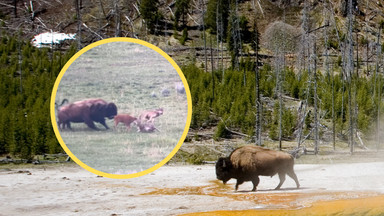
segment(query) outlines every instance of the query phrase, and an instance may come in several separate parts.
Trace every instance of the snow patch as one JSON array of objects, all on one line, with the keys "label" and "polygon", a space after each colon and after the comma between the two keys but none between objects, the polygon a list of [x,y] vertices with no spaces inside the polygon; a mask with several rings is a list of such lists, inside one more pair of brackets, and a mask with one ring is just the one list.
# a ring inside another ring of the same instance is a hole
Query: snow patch
[{"label": "snow patch", "polygon": [[31,42],[32,42],[32,45],[39,48],[44,47],[49,47],[53,45],[51,44],[60,44],[62,41],[67,40],[74,40],[76,34],[68,34],[56,32],[46,32],[39,34],[34,36],[34,37]]}]

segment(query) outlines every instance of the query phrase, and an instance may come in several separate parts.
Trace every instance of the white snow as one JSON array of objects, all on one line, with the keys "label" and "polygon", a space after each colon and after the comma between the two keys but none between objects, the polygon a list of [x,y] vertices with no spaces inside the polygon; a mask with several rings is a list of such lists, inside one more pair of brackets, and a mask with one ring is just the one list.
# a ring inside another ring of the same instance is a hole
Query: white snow
[{"label": "white snow", "polygon": [[62,41],[67,40],[74,40],[76,34],[68,34],[56,32],[44,32],[33,37],[32,42],[33,46],[38,47],[38,48],[50,46],[53,44],[60,44]]}]

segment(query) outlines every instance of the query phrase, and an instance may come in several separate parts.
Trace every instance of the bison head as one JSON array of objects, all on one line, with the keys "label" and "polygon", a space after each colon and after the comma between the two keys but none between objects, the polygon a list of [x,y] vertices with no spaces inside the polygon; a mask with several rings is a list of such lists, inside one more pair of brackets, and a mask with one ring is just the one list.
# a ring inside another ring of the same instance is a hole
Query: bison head
[{"label": "bison head", "polygon": [[113,103],[109,103],[106,108],[105,116],[110,119],[115,118],[113,117],[117,115],[117,106]]},{"label": "bison head", "polygon": [[91,105],[90,110],[92,119],[101,118],[102,118],[106,117],[110,119],[114,118],[115,115],[117,115],[117,106],[113,103],[107,103],[109,104],[103,103],[96,103]]},{"label": "bison head", "polygon": [[232,164],[229,158],[219,158],[219,159],[216,164],[216,173],[217,179],[222,180],[224,184],[229,180],[231,179],[231,173],[230,175],[232,168]]}]

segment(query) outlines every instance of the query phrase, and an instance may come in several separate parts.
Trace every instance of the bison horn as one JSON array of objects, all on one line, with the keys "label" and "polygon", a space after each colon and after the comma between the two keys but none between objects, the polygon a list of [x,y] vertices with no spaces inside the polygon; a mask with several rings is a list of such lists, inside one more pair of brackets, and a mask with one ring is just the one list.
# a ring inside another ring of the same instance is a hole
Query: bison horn
[{"label": "bison horn", "polygon": [[225,168],[226,167],[225,160],[223,160],[223,168]]}]

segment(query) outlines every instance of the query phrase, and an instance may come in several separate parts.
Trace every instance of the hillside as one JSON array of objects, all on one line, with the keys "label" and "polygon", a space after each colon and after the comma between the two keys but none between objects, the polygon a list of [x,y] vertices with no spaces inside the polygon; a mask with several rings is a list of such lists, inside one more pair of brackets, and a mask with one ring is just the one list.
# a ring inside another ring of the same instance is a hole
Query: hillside
[{"label": "hillside", "polygon": [[[174,27],[175,14],[178,8],[176,1],[165,1],[161,0],[157,3],[161,18],[158,22],[154,34],[150,34],[140,11],[140,1],[124,0],[107,1],[103,0],[96,1],[86,0],[79,1],[81,18],[81,38],[82,46],[101,39],[115,36],[134,37],[148,41],[160,47],[175,58],[181,64],[186,64],[197,58],[197,62],[203,62],[204,58],[203,49],[204,45],[202,33],[203,25],[203,9],[206,17],[205,22],[209,21],[210,4],[216,0],[194,1],[188,1],[187,11],[185,17],[185,26],[188,30],[188,36],[183,46],[178,39],[183,35],[181,26],[175,32]],[[60,0],[50,1],[5,0],[0,3],[0,20],[2,24],[2,30],[13,34],[19,32],[23,38],[30,40],[33,36],[46,31],[54,31],[66,33],[78,33],[78,21],[74,1],[64,1]],[[247,28],[252,30],[255,19],[262,37],[266,41],[265,29],[276,21],[282,21],[297,29],[297,36],[300,36],[303,14],[304,0],[253,0],[251,1],[239,1],[237,14],[246,18]],[[327,17],[330,25],[327,30],[331,33],[331,41],[338,40],[334,37],[336,27],[342,35],[346,33],[345,23],[346,19],[343,15],[345,0],[327,2],[325,13],[323,1],[312,0],[308,5],[310,23],[308,28],[312,30],[324,25]],[[378,25],[384,18],[384,4],[379,1],[361,1],[356,1],[358,5],[355,11],[356,18],[355,29],[361,43],[363,37],[373,44],[377,39]],[[207,30],[207,47],[217,47],[217,34],[207,26]],[[224,55],[229,59],[229,55],[226,51],[227,47],[225,44],[218,49],[224,48]],[[316,32],[318,40],[322,39],[323,30]],[[217,49],[213,49],[214,59],[220,54]],[[331,55],[336,55],[341,51],[333,48]],[[322,53],[322,46],[318,46],[318,53]],[[363,47],[359,47],[360,53],[365,53]],[[261,49],[267,55],[271,50],[266,50]],[[120,28],[116,28],[119,19]],[[13,5],[16,1],[16,9]]]},{"label": "hillside", "polygon": [[[345,150],[356,145],[362,148],[379,148],[378,144],[381,119],[384,107],[382,103],[382,72],[381,51],[383,38],[384,2],[352,0],[353,22],[349,23],[347,5],[348,1],[259,0],[243,1],[207,0],[194,1],[186,0],[169,1],[147,0],[135,1],[131,0],[97,1],[86,0],[66,1],[62,0],[48,1],[4,0],[0,3],[0,19],[3,39],[12,36],[21,41],[30,41],[35,35],[49,31],[76,34],[77,41],[68,41],[53,49],[59,52],[66,52],[71,44],[79,49],[95,41],[115,36],[139,38],[159,46],[182,67],[190,86],[193,102],[193,114],[190,135],[187,141],[204,146],[209,142],[226,143],[229,138],[240,138],[229,148],[220,149],[217,144],[210,150],[223,152],[245,142],[256,142],[259,135],[254,125],[260,124],[263,144],[275,148],[279,147],[277,141],[284,142],[283,147],[294,148],[300,143],[312,150],[317,148],[319,144],[323,151],[339,148]],[[187,157],[195,152],[205,150],[190,150],[187,142],[183,150]],[[13,56],[18,55],[16,47],[5,43],[13,40],[4,40],[4,47],[12,47]],[[14,58],[12,62],[3,61],[6,65],[17,64]],[[258,124],[256,118],[260,113],[262,119]],[[18,77],[16,72],[12,81],[17,82]],[[256,67],[259,71],[258,78],[254,75]],[[42,54],[47,57],[51,54],[47,51]],[[259,40],[257,52],[254,45]],[[256,54],[260,59],[255,65]],[[49,95],[45,93],[44,103]],[[257,99],[261,105],[258,110]],[[260,96],[256,96],[256,87]]]}]

